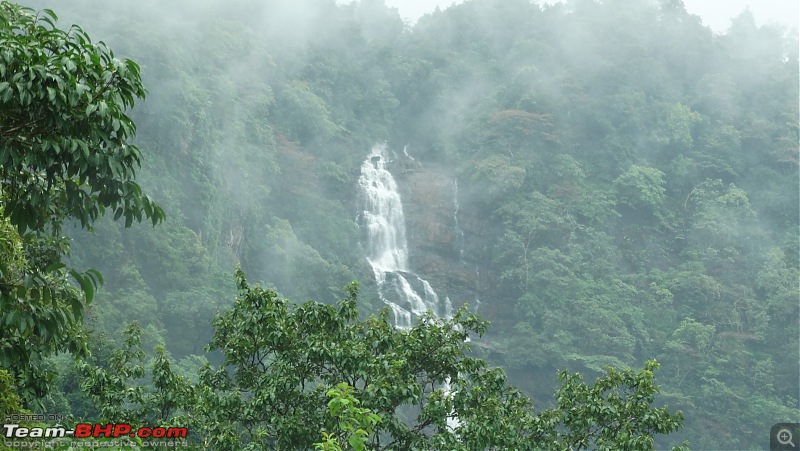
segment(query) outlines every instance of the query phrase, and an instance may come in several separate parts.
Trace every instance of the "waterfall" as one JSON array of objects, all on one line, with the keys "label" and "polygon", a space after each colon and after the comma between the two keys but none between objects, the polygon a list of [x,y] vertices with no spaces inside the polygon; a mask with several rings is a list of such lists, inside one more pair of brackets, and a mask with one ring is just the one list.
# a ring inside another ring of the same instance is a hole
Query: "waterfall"
[{"label": "waterfall", "polygon": [[[419,316],[430,310],[438,317],[450,318],[452,314],[449,298],[442,302],[429,283],[410,270],[407,259],[408,249],[406,238],[405,223],[401,199],[393,175],[386,169],[387,153],[385,145],[374,146],[367,159],[363,162],[359,179],[359,195],[363,208],[358,225],[366,228],[367,259],[374,273],[381,299],[389,306],[393,313],[396,327],[403,329],[410,328],[415,317]],[[408,155],[405,149],[403,154]]]},{"label": "waterfall", "polygon": [[477,314],[481,304],[479,297],[479,286],[480,274],[478,265],[476,265],[475,268],[475,289],[474,287],[475,295],[475,304],[474,313]]},{"label": "waterfall", "polygon": [[[430,284],[409,269],[407,259],[408,249],[405,230],[405,220],[401,200],[396,183],[391,173],[386,169],[387,155],[386,145],[374,146],[368,158],[362,163],[359,181],[359,195],[363,206],[359,226],[366,225],[367,259],[374,272],[380,298],[390,307],[394,315],[395,327],[408,330],[416,317],[430,310],[439,318],[452,318],[452,308],[448,298],[442,303]],[[461,422],[454,418],[447,418],[447,424],[450,430],[455,430]],[[442,387],[446,394],[451,394],[450,380],[446,380]],[[456,200],[454,218],[458,210],[457,195],[457,185],[454,185]],[[404,147],[403,154],[409,159],[413,160]]]},{"label": "waterfall", "polygon": [[458,190],[458,186],[457,179],[454,178],[453,183],[454,211],[453,217],[454,223],[454,243],[458,251],[459,261],[463,263],[464,261],[464,250],[463,246],[464,238],[464,234],[459,225],[458,216],[459,211]]}]

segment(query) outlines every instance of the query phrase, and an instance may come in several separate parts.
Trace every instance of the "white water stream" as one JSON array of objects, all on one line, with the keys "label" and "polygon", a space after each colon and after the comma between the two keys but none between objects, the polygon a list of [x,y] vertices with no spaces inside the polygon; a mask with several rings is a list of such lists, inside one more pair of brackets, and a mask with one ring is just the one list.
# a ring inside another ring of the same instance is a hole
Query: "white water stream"
[{"label": "white water stream", "polygon": [[408,268],[408,249],[405,230],[405,219],[401,200],[396,183],[392,175],[386,168],[388,154],[385,145],[374,146],[371,153],[361,166],[361,175],[359,179],[359,194],[362,204],[361,225],[367,227],[367,258],[373,270],[381,298],[391,309],[394,315],[395,326],[402,329],[410,328],[415,318],[430,310],[439,318],[451,318],[452,309],[448,298],[442,301],[427,281],[421,278]]}]

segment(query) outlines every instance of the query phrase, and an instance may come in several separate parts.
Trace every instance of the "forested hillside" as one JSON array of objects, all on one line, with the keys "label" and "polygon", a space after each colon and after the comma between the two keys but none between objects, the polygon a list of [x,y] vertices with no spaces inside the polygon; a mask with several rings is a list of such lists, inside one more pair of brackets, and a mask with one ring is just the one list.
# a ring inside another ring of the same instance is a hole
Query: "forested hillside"
[{"label": "forested hillside", "polygon": [[[339,5],[332,1],[121,1],[77,0],[68,2],[33,1],[30,7],[55,9],[62,27],[77,22],[93,37],[139,64],[147,98],[130,111],[143,159],[136,180],[167,214],[157,227],[102,218],[91,233],[70,226],[72,267],[99,269],[105,279],[87,313],[93,364],[107,367],[125,321],[138,320],[149,359],[158,345],[166,345],[176,372],[194,378],[206,359],[218,365],[226,349],[206,354],[214,315],[230,309],[238,289],[232,273],[238,263],[250,282],[263,284],[292,300],[334,303],[351,280],[361,282],[358,309],[367,314],[383,307],[364,252],[364,231],[359,229],[357,187],[360,167],[373,145],[385,142],[395,155],[389,167],[399,181],[407,208],[411,264],[456,306],[465,304],[492,324],[474,345],[476,355],[507,371],[510,381],[542,408],[553,407],[558,370],[581,373],[591,381],[607,367],[638,368],[651,358],[660,362],[658,404],[684,412],[684,427],[656,443],[661,447],[687,441],[695,449],[765,449],[771,424],[799,420],[800,278],[797,31],[757,25],[747,11],[737,16],[725,34],[714,34],[676,0],[584,0],[542,7],[525,0],[472,0],[423,17],[412,27],[378,0]],[[45,405],[49,410],[91,417],[100,411],[80,389],[81,376],[69,357],[52,360],[61,375]]]}]

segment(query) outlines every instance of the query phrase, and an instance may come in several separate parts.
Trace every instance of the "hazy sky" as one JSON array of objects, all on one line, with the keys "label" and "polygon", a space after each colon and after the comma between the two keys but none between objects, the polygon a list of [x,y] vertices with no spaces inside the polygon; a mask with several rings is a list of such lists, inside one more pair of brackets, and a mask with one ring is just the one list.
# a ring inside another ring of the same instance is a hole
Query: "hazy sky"
[{"label": "hazy sky", "polygon": [[[797,28],[800,11],[798,0],[683,0],[688,12],[700,16],[704,24],[710,26],[715,32],[724,32],[728,28],[731,18],[736,16],[749,6],[756,20],[757,26],[775,22]],[[386,0],[386,4],[398,9],[402,17],[415,21],[422,15],[433,11],[437,5],[442,9],[461,1],[447,0]]]}]

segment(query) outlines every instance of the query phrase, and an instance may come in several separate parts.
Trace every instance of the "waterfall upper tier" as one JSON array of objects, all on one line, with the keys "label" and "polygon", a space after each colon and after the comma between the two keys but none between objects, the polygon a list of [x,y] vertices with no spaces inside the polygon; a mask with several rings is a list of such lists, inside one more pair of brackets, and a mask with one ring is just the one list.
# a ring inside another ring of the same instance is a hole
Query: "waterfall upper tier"
[{"label": "waterfall upper tier", "polygon": [[377,266],[383,271],[392,271],[403,270],[407,269],[407,247],[405,235],[405,220],[400,197],[395,180],[385,167],[386,159],[384,155],[385,147],[375,147],[370,155],[362,164],[359,182],[359,190],[364,202],[362,219],[368,228],[367,239],[368,258],[373,267]]}]

